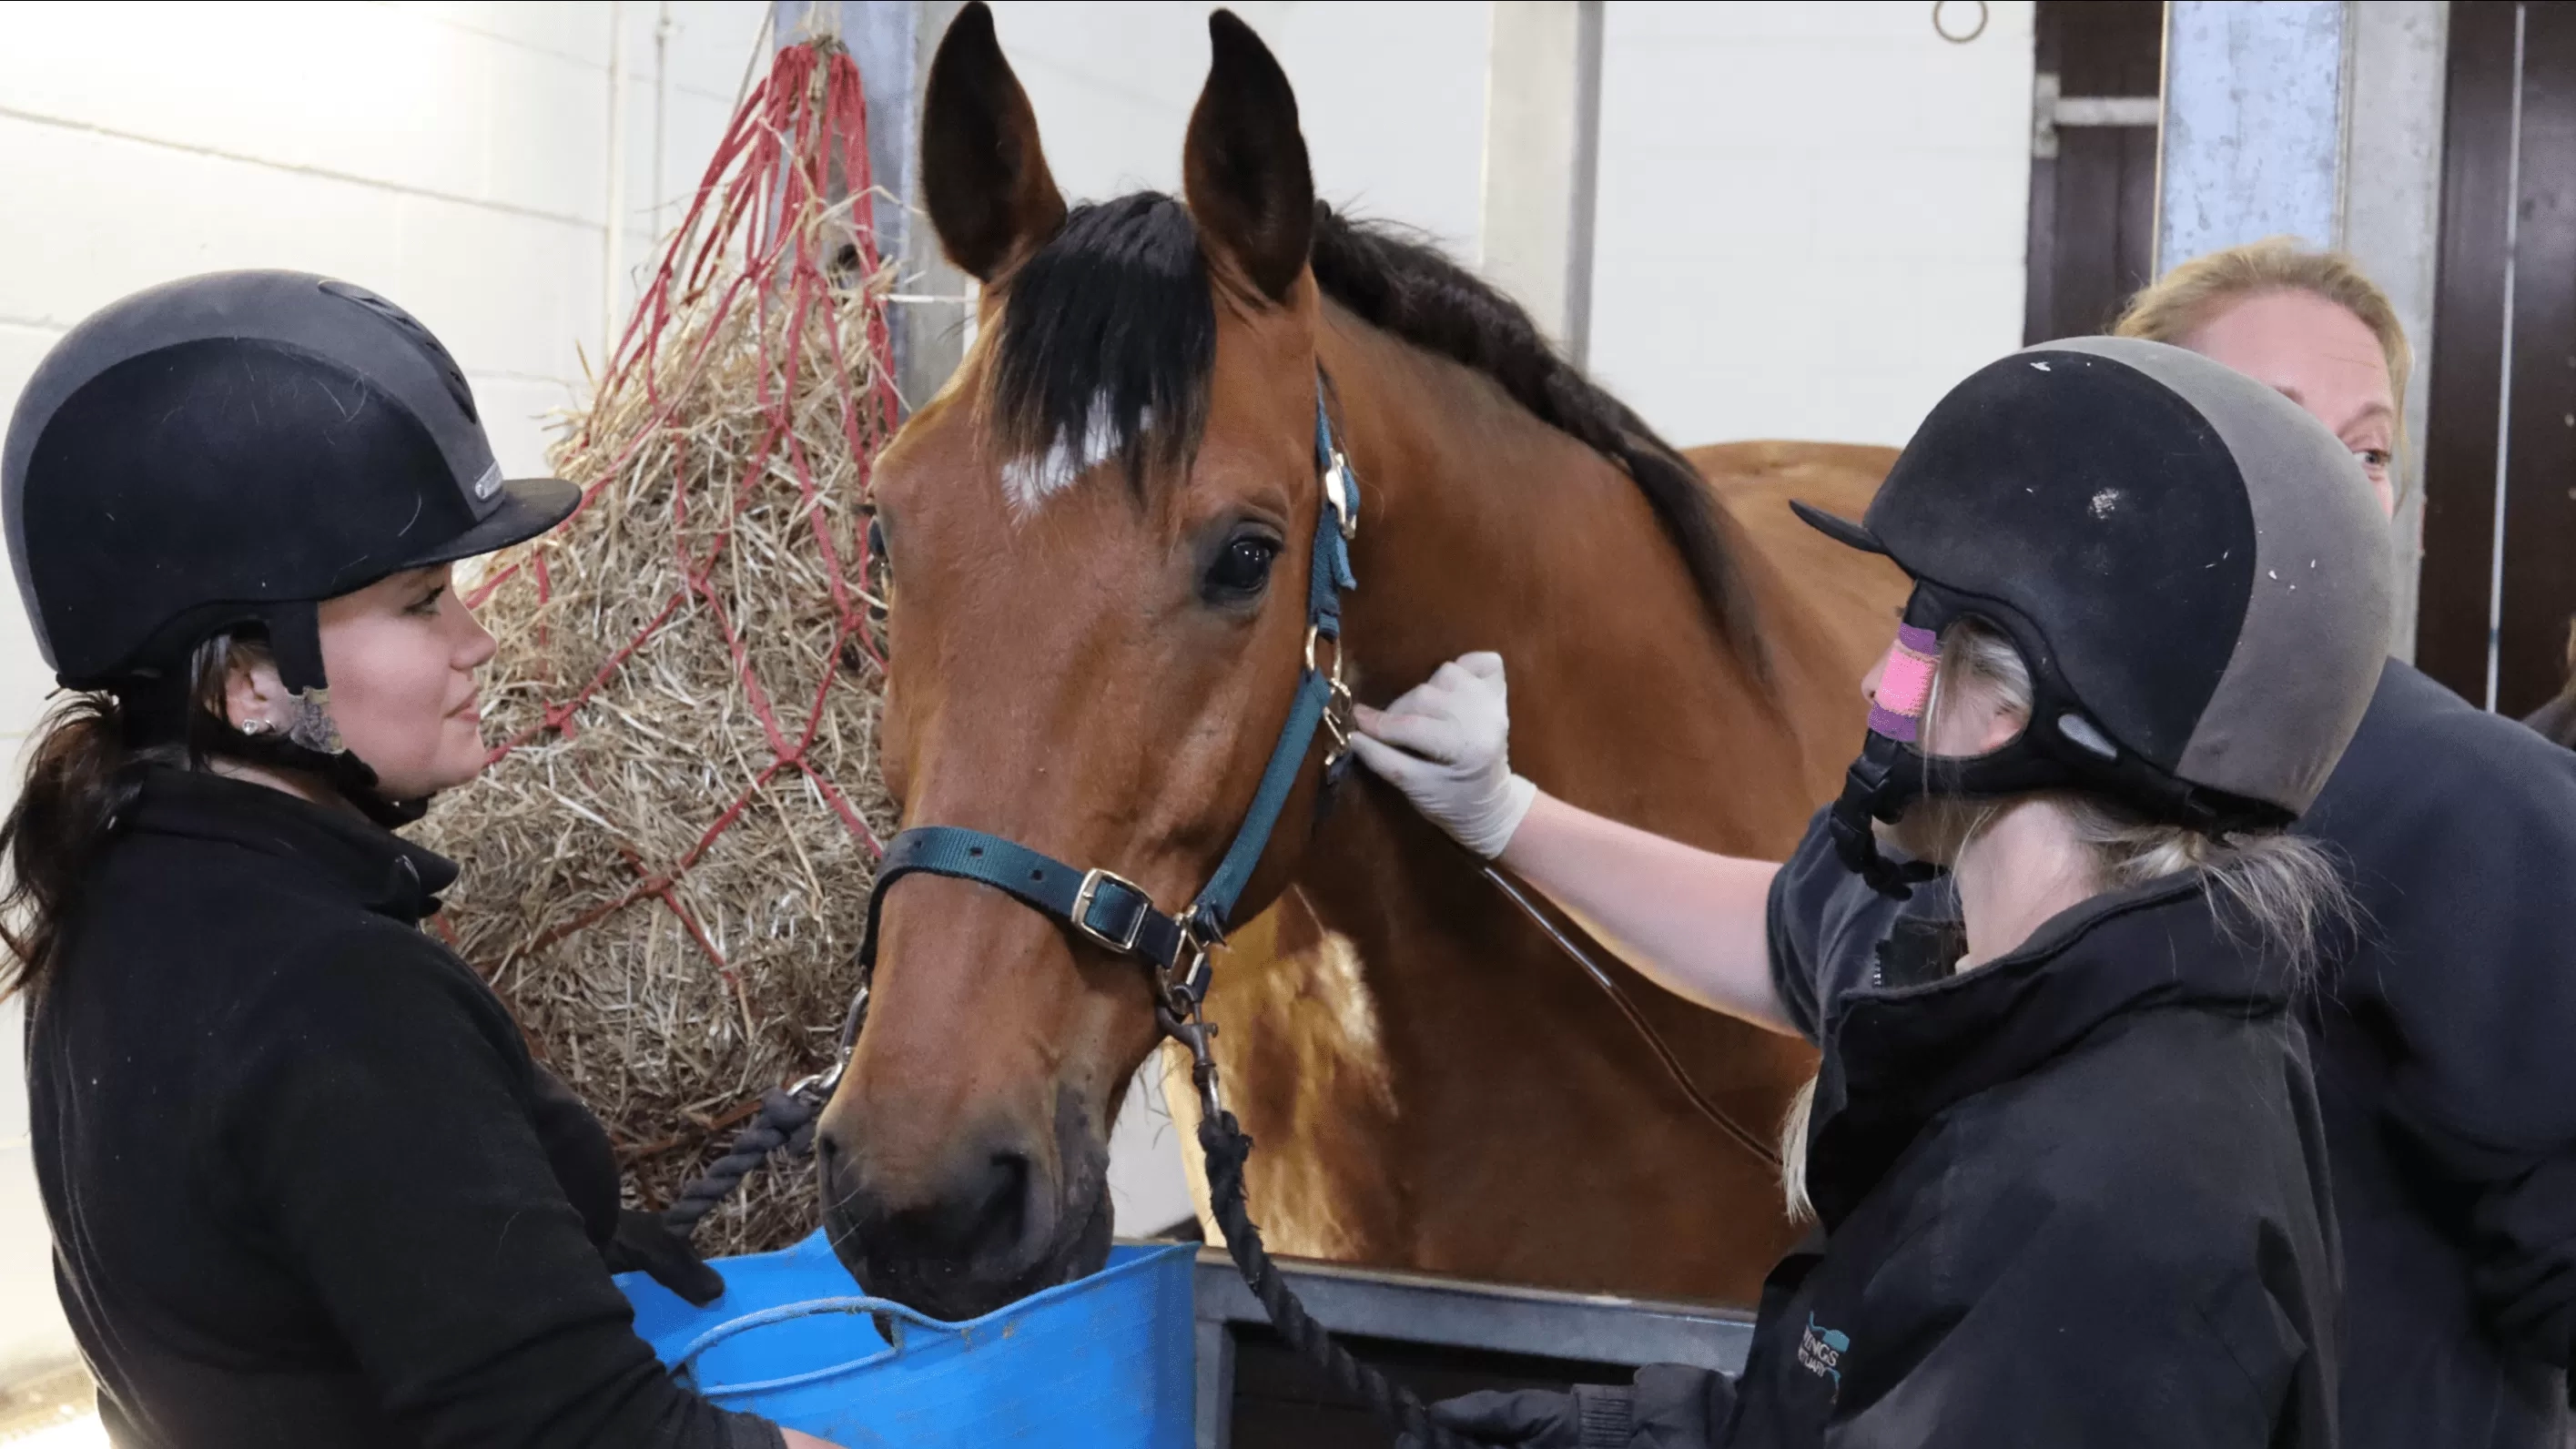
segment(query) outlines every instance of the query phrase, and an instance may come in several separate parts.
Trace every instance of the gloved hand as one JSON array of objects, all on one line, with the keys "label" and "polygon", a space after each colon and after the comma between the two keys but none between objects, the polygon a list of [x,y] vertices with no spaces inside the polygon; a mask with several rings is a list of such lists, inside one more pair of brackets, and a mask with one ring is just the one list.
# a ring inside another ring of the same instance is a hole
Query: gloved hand
[{"label": "gloved hand", "polygon": [[694,1306],[704,1307],[725,1293],[726,1285],[721,1275],[701,1259],[687,1238],[665,1225],[659,1214],[635,1209],[622,1209],[614,1236],[600,1250],[611,1273],[641,1271]]},{"label": "gloved hand", "polygon": [[[1484,1444],[1523,1449],[1626,1449],[1632,1422],[1629,1388],[1578,1384],[1570,1394],[1545,1390],[1481,1391],[1430,1405],[1434,1421]],[[1399,1449],[1424,1449],[1421,1439],[1409,1435],[1399,1439]]]},{"label": "gloved hand", "polygon": [[1383,711],[1360,705],[1354,710],[1353,748],[1363,763],[1404,793],[1425,816],[1477,854],[1490,860],[1501,854],[1537,796],[1536,786],[1511,771],[1507,757],[1508,721],[1503,660],[1494,652],[1475,652],[1442,665],[1428,680],[1396,699]]},{"label": "gloved hand", "polygon": [[[1479,1392],[1430,1405],[1433,1420],[1479,1442],[1516,1449],[1714,1449],[1733,1409],[1734,1382],[1723,1374],[1679,1365],[1649,1365],[1638,1370],[1632,1387],[1577,1385],[1570,1394],[1540,1390]],[[1400,1449],[1424,1449],[1419,1440],[1409,1436],[1399,1441]]]}]

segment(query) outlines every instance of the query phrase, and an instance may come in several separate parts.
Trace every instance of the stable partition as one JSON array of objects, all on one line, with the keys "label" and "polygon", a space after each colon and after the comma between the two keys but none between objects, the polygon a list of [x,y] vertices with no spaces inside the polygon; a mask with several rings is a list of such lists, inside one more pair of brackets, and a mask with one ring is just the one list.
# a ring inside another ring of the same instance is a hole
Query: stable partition
[{"label": "stable partition", "polygon": [[[1283,1275],[1315,1318],[1364,1360],[1429,1401],[1484,1388],[1566,1388],[1575,1383],[1626,1383],[1638,1365],[1677,1363],[1737,1373],[1752,1338],[1750,1315],[1709,1305],[1583,1294],[1307,1262],[1281,1263]],[[1317,1444],[1366,1449],[1393,1445],[1394,1433],[1356,1400],[1339,1394],[1271,1329],[1266,1314],[1222,1249],[1202,1249],[1195,1276],[1196,1449],[1298,1449]]]}]

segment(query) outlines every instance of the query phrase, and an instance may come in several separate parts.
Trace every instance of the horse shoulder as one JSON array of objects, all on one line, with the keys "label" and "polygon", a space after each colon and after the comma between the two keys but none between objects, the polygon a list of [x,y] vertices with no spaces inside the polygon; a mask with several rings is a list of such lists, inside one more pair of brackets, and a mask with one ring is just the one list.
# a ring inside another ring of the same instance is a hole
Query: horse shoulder
[{"label": "horse shoulder", "polygon": [[[1354,940],[1324,924],[1302,887],[1292,887],[1219,947],[1208,1009],[1211,1020],[1260,1025],[1215,1035],[1214,1050],[1228,1104],[1257,1142],[1274,1144],[1247,1176],[1248,1207],[1270,1250],[1292,1256],[1384,1264],[1399,1263],[1407,1225],[1401,1202],[1383,1169],[1396,1107],[1391,1065],[1365,963]],[[1185,1174],[1207,1243],[1225,1242],[1212,1211],[1204,1161],[1194,1146],[1201,1113],[1188,1052],[1167,1040],[1160,1055],[1165,1100],[1183,1149]]]}]

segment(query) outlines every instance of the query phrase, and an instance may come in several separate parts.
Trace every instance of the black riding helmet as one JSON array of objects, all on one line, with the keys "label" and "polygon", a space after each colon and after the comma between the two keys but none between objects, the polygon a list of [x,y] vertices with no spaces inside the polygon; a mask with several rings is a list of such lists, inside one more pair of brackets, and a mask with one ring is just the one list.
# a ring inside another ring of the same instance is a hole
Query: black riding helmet
[{"label": "black riding helmet", "polygon": [[428,329],[389,301],[350,284],[292,271],[236,271],[181,279],[126,297],[84,320],[50,350],[21,394],[0,453],[0,494],[12,566],[41,650],[64,687],[114,692],[141,744],[180,734],[193,652],[215,634],[254,625],[265,637],[283,683],[325,727],[294,740],[226,741],[372,789],[373,774],[343,752],[328,725],[317,604],[405,570],[483,554],[542,533],[573,511],[580,490],[558,479],[504,480],[460,368]]},{"label": "black riding helmet", "polygon": [[2047,344],[2002,358],[1956,386],[1927,416],[1858,525],[1798,503],[1803,519],[1846,544],[1888,556],[1914,580],[1894,661],[1911,652],[1916,679],[1940,630],[1973,616],[2007,633],[2031,673],[2033,718],[2012,744],[1969,760],[1944,760],[1930,783],[1905,705],[1879,709],[1832,818],[1837,849],[1848,865],[1891,894],[1926,872],[1878,856],[1871,819],[1893,822],[1926,789],[1977,797],[2073,786],[2112,795],[2152,818],[2216,834],[2285,824],[2309,807],[2356,729],[2384,666],[2390,624],[2391,564],[2385,524],[2349,450],[2300,408],[2273,390],[2192,352],[2133,339],[2085,338]]}]

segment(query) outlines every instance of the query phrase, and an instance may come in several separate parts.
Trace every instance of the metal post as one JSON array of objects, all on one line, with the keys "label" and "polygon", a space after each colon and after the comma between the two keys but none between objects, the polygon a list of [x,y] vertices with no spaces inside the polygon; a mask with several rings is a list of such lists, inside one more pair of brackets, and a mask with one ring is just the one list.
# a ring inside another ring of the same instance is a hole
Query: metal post
[{"label": "metal post", "polygon": [[939,40],[961,0],[827,0],[818,17],[813,0],[776,0],[774,33],[780,44],[794,43],[819,21],[835,31],[859,67],[867,91],[871,170],[879,192],[872,211],[880,253],[899,260],[890,320],[898,390],[907,412],[935,395],[962,360],[971,303],[968,280],[946,261],[920,209],[918,126],[922,86]]},{"label": "metal post", "polygon": [[2412,345],[2415,365],[2400,405],[2407,442],[2400,450],[2396,617],[2392,653],[2411,659],[2414,649],[2426,482],[2421,445],[2427,434],[2440,214],[2449,9],[2448,0],[2375,0],[2352,7],[2349,23],[2350,62],[2344,164],[2353,181],[2346,189],[2340,242],[2387,294]]},{"label": "metal post", "polygon": [[1584,362],[1588,343],[1599,122],[1603,7],[1599,0],[1495,0],[1491,7],[1480,225],[1480,271],[1526,307],[1542,328],[1579,367]]},{"label": "metal post", "polygon": [[[2400,404],[2409,441],[2425,437],[2439,223],[2448,18],[2447,0],[2176,0],[2167,6],[2164,99],[2155,227],[2157,272],[2221,248],[2280,234],[2348,250],[2388,295],[2411,342],[2416,366]],[[2393,529],[2399,584],[2392,650],[2402,657],[2413,653],[2424,483],[2420,452],[2410,446],[2399,457],[2401,504]]]},{"label": "metal post", "polygon": [[2164,126],[2157,178],[2156,272],[2208,252],[2278,234],[2290,234],[2317,245],[2338,239],[2342,207],[2348,18],[2344,0],[2175,0],[2167,6]]},{"label": "metal post", "polygon": [[603,379],[613,361],[625,318],[627,198],[628,66],[623,4],[614,0],[606,7],[609,30],[608,113],[602,296],[602,339],[596,370]]}]

